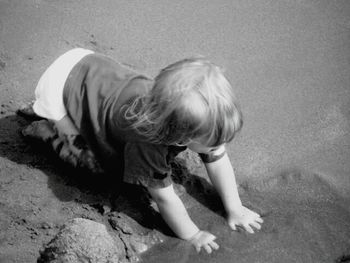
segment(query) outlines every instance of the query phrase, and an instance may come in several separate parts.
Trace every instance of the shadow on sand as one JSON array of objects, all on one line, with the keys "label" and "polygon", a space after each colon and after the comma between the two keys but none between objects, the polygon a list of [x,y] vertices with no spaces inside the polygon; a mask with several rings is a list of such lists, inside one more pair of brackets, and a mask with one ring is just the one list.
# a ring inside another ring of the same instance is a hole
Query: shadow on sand
[{"label": "shadow on sand", "polygon": [[[160,216],[150,205],[150,200],[149,196],[143,188],[126,184],[121,181],[122,171],[120,170],[113,174],[93,174],[86,170],[74,168],[61,161],[55,154],[48,145],[41,142],[24,138],[20,131],[32,121],[12,113],[0,119],[0,156],[18,164],[25,165],[33,169],[39,169],[47,175],[48,179],[48,187],[60,201],[64,202],[73,201],[79,204],[86,204],[90,206],[102,215],[109,211],[115,211],[122,212],[134,219],[141,225],[150,229],[157,229],[169,236],[173,236],[171,231],[162,220]],[[186,192],[201,204],[213,211],[219,214],[223,215],[223,208],[218,196],[211,185],[204,179],[196,175],[191,174],[181,159],[177,159],[172,165],[173,171],[173,183],[182,185]],[[67,191],[64,191],[65,187],[73,188],[76,191],[83,193],[78,195],[66,195]],[[79,195],[79,199],[75,198]]]}]

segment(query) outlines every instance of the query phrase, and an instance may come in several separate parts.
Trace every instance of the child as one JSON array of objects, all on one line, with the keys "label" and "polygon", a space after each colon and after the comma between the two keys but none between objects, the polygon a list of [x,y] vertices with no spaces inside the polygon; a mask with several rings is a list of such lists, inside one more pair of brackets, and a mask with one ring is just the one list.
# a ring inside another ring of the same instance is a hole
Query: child
[{"label": "child", "polygon": [[[237,189],[234,172],[225,150],[225,143],[231,141],[242,126],[242,117],[231,86],[219,68],[203,58],[194,58],[181,60],[163,69],[154,80],[142,74],[138,73],[107,57],[85,49],[77,48],[66,53],[57,59],[46,71],[41,78],[35,92],[36,99],[33,106],[34,113],[50,121],[35,122],[24,131],[24,135],[33,135],[36,131],[42,139],[50,142],[63,159],[77,166],[86,166],[96,171],[115,172],[119,164],[124,166],[123,179],[126,183],[140,184],[146,188],[156,203],[164,220],[178,237],[191,242],[199,253],[202,247],[208,254],[219,248],[214,235],[197,227],[189,216],[182,202],[175,193],[172,185],[170,162],[177,154],[187,148],[199,154],[203,161],[213,186],[217,189],[227,213],[227,221],[231,229],[235,230],[238,225],[250,233],[254,233],[253,228],[260,229],[263,222],[260,216],[242,205]],[[60,135],[54,136],[54,128]],[[50,132],[43,135],[45,129]]]}]

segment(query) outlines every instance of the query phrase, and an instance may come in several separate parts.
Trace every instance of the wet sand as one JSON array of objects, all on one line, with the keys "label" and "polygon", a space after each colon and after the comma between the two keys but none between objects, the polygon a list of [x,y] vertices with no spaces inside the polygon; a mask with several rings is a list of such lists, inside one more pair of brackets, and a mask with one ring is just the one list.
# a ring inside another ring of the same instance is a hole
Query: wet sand
[{"label": "wet sand", "polygon": [[[263,215],[265,221],[262,230],[253,235],[229,230],[222,215],[222,209],[214,192],[205,196],[197,189],[182,196],[195,222],[216,234],[221,248],[211,255],[198,254],[187,243],[170,237],[141,256],[145,262],[350,262],[350,65],[350,3],[346,1],[238,1],[167,1],[70,1],[35,0],[23,1],[10,1],[0,0],[0,251],[0,262],[35,262],[43,245],[50,241],[63,223],[74,217],[84,217],[103,222],[102,209],[111,209],[111,199],[98,189],[91,188],[88,182],[70,179],[71,170],[66,167],[44,148],[33,146],[19,135],[19,130],[27,124],[24,119],[15,115],[15,110],[24,102],[32,100],[35,85],[43,71],[57,56],[74,47],[85,47],[108,55],[152,76],[161,68],[174,61],[190,55],[202,54],[226,68],[226,74],[237,90],[244,115],[244,127],[241,133],[229,147],[229,155],[235,169],[243,202]],[[190,160],[191,173],[206,179],[203,168]]]}]

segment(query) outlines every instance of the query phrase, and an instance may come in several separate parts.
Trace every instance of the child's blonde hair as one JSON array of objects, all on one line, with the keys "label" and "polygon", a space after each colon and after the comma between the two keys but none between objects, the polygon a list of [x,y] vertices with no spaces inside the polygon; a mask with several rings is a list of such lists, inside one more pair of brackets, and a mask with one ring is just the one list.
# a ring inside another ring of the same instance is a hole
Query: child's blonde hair
[{"label": "child's blonde hair", "polygon": [[214,147],[230,141],[234,138],[235,134],[241,129],[243,121],[241,112],[236,100],[233,89],[228,81],[223,74],[221,69],[204,58],[189,58],[174,63],[161,70],[159,74],[156,76],[154,86],[148,94],[135,100],[133,104],[126,109],[124,116],[131,128],[141,135],[148,139],[149,142],[170,145],[185,144],[191,141],[195,141],[203,143],[209,147]]}]

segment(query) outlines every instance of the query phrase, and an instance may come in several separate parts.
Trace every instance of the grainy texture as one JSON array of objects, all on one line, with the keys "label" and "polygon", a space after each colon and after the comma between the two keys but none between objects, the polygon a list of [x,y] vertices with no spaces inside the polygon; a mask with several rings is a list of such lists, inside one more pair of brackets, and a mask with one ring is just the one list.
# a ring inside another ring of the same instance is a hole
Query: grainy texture
[{"label": "grainy texture", "polygon": [[[350,240],[350,161],[350,110],[350,61],[349,56],[350,2],[345,0],[287,0],[283,1],[223,0],[215,1],[181,0],[177,1],[51,0],[0,0],[0,262],[34,263],[40,255],[39,250],[54,238],[65,223],[74,218],[86,218],[109,226],[110,213],[121,212],[142,226],[148,234],[154,230],[165,235],[163,243],[154,246],[140,256],[145,262],[191,263],[214,262],[226,263],[237,262],[349,262]],[[173,237],[156,212],[149,207],[147,198],[121,185],[112,178],[88,176],[86,172],[72,169],[65,165],[45,146],[23,140],[20,130],[30,123],[14,113],[23,103],[32,101],[36,83],[43,72],[57,56],[76,46],[88,48],[101,52],[148,74],[154,76],[160,68],[178,59],[195,54],[205,55],[226,69],[227,75],[236,88],[244,116],[244,126],[242,132],[228,148],[229,156],[235,168],[243,201],[248,206],[263,214],[265,222],[261,231],[253,235],[228,231],[220,201],[208,182],[203,168],[194,157],[186,153],[183,157],[189,168],[175,165],[175,180],[178,184],[177,189],[196,224],[217,234],[220,250],[209,256],[202,253],[198,255],[189,244]]]},{"label": "grainy texture", "polygon": [[60,230],[53,240],[49,242],[41,253],[38,263],[44,263],[48,262],[53,263],[77,263],[81,262],[100,263],[118,263],[125,258],[125,251],[124,246],[121,240],[109,234],[106,228],[103,224],[92,221],[87,219],[77,218],[66,223]]}]

